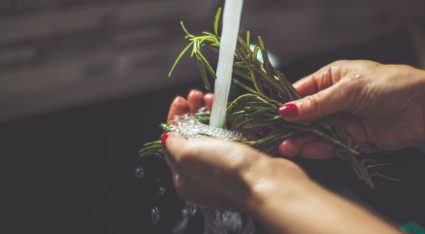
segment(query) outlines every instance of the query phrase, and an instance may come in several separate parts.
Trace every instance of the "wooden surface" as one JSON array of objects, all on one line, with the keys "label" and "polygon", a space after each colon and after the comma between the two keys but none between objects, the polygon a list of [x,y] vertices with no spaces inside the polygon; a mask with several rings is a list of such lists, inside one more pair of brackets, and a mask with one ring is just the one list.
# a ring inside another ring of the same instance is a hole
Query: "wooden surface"
[{"label": "wooden surface", "polygon": [[39,112],[55,109],[60,109],[79,104],[128,95],[138,92],[146,92],[195,79],[195,70],[181,68],[177,70],[175,79],[167,80],[167,73],[174,59],[184,45],[183,33],[179,26],[179,21],[183,20],[195,31],[202,25],[210,25],[210,17],[214,11],[209,1],[184,0],[178,1],[164,0],[158,1],[110,0],[101,1],[93,0],[79,1],[59,0],[25,1],[0,1],[0,121]]},{"label": "wooden surface", "polygon": [[[173,79],[166,79],[166,75],[174,59],[185,43],[178,22],[183,19],[191,30],[198,32],[202,30],[210,30],[214,13],[219,1],[200,0],[9,0],[1,0],[0,5],[0,121],[12,120],[18,118],[115,98],[151,91],[197,80],[198,72],[193,63],[185,62],[177,70]],[[253,35],[262,34],[271,52],[277,55],[281,65],[292,66],[302,60],[350,47],[366,44],[414,25],[423,25],[425,4],[424,0],[377,0],[373,1],[323,0],[254,0],[246,2],[242,24],[242,29],[252,29]],[[425,42],[417,40],[420,45]]]}]

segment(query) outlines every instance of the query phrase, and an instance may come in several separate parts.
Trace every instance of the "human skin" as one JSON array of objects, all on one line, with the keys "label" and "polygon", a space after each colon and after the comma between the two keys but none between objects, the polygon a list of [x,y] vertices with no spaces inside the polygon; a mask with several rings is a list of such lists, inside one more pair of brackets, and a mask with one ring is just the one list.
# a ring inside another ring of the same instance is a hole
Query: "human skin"
[{"label": "human skin", "polygon": [[[173,180],[178,193],[182,199],[194,201],[210,207],[238,210],[254,216],[271,233],[401,233],[400,231],[358,206],[324,189],[310,180],[306,174],[294,163],[286,159],[272,158],[247,146],[233,142],[208,138],[192,139],[188,140],[175,133],[170,133],[162,138],[168,153],[166,160],[173,173]],[[188,113],[194,113],[197,108],[204,106],[211,107],[212,99],[212,94],[203,95],[200,91],[191,91],[187,99],[178,96],[171,105],[168,123],[172,122],[172,116]]]},{"label": "human skin", "polygon": [[173,180],[179,195],[182,199],[196,202],[214,208],[223,208],[241,211],[255,217],[269,233],[286,233],[290,234],[313,233],[357,233],[384,233],[389,234],[401,232],[360,207],[324,189],[310,180],[307,176],[297,165],[287,159],[272,158],[244,145],[228,141],[207,138],[201,139],[187,139],[175,133],[170,133],[165,142],[166,149],[169,153],[166,160],[173,172]]},{"label": "human skin", "polygon": [[[280,113],[284,120],[294,123],[321,119],[327,117],[326,121],[330,121],[343,129],[355,144],[374,144],[378,149],[389,150],[394,150],[425,142],[425,71],[404,65],[385,65],[371,61],[359,60],[357,61],[337,61],[326,66],[314,73],[296,82],[294,86],[303,98],[286,104],[281,107]],[[289,157],[299,155],[310,158],[325,158],[334,156],[333,148],[325,141],[311,135],[303,135],[286,140],[278,147],[281,155]]]},{"label": "human skin", "polygon": [[[288,113],[291,115],[285,115],[285,111],[280,111],[281,116],[288,122],[298,122],[315,120],[323,118],[337,125],[346,132],[354,144],[371,144],[382,150],[394,150],[425,142],[425,71],[404,65],[386,65],[366,60],[349,61],[343,60],[334,62],[322,68],[316,72],[296,82],[294,86],[303,98],[283,105],[281,109],[291,103],[294,108]],[[319,159],[334,157],[334,151],[330,144],[316,136],[309,134],[290,138],[282,142],[279,147],[280,154],[285,157],[303,156],[308,158]],[[187,111],[183,108],[191,108],[189,112],[193,113],[199,105],[204,105],[211,107],[213,95],[209,94],[204,95],[199,91],[192,91],[187,99],[180,97],[176,98],[169,112],[168,121],[171,121],[174,114],[180,114]]]}]

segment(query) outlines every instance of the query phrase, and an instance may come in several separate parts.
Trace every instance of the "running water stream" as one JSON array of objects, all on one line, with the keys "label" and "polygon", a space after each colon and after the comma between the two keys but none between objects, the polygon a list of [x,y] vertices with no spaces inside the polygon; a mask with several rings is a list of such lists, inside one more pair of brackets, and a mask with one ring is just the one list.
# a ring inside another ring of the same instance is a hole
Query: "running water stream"
[{"label": "running water stream", "polygon": [[[242,10],[243,0],[225,0],[223,19],[223,25],[220,44],[218,64],[216,73],[217,77],[214,88],[214,101],[211,113],[209,126],[201,123],[193,116],[187,115],[175,117],[172,127],[174,131],[188,138],[193,138],[205,135],[217,138],[237,141],[245,138],[239,133],[223,129],[226,121],[226,112],[229,94],[232,78],[234,57],[236,48]],[[232,233],[239,234],[254,234],[256,231],[256,226],[252,218],[239,212],[211,209],[187,201],[181,213],[181,218],[177,223],[173,230],[173,234],[179,234],[184,233],[190,217],[196,214],[199,209],[205,221],[204,230],[204,234],[228,234]],[[159,221],[160,213],[159,208],[155,207],[151,210],[152,222],[156,225]],[[158,188],[157,195],[162,196],[165,192],[165,188]],[[143,177],[142,169],[136,170],[136,176]]]},{"label": "running water stream", "polygon": [[228,0],[225,1],[222,24],[223,25],[220,43],[219,56],[217,70],[216,72],[217,76],[214,89],[215,96],[210,119],[210,126],[219,128],[224,126],[226,118],[226,110],[232,77],[234,57],[236,48],[242,10],[243,0]]},{"label": "running water stream", "polygon": [[[242,10],[243,0],[225,0],[223,19],[223,25],[220,44],[218,64],[216,73],[217,77],[214,88],[214,93],[215,95],[212,109],[210,117],[210,128],[220,128],[224,127],[226,120],[226,113],[228,100],[232,78],[234,57],[236,48]],[[214,210],[206,208],[201,209],[205,222],[204,234],[226,234],[230,233],[247,234],[251,234],[255,233],[255,226],[251,218],[237,212],[229,211]]]}]

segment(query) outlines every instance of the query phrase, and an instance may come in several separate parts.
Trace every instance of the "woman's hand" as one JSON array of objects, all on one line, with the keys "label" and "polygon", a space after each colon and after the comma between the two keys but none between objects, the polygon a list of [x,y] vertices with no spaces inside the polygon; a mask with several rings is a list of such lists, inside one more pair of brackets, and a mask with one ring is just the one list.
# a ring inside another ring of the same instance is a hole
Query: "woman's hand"
[{"label": "woman's hand", "polygon": [[[304,98],[293,102],[287,103],[281,107],[279,111],[282,117],[289,122],[299,122],[316,120],[327,116],[334,115],[332,120],[343,129],[356,144],[371,143],[382,149],[392,150],[414,145],[425,141],[425,72],[408,66],[400,65],[385,65],[369,61],[337,61],[302,79],[293,85]],[[311,158],[325,158],[333,155],[332,146],[317,137],[307,135],[286,140],[278,147],[283,155],[290,156],[300,155]]]},{"label": "woman's hand", "polygon": [[281,187],[287,189],[294,187],[296,183],[302,183],[302,181],[308,179],[304,172],[296,165],[291,161],[283,159],[272,159],[258,151],[244,145],[226,140],[207,138],[186,139],[175,133],[168,133],[164,142],[169,155],[166,159],[169,166],[173,172],[173,180],[178,193],[182,199],[193,201],[210,207],[230,209],[248,212],[253,212],[258,204],[258,196],[266,191],[274,192],[276,187]]},{"label": "woman's hand", "polygon": [[[271,233],[400,233],[394,228],[357,206],[329,192],[312,182],[298,166],[289,160],[270,157],[245,145],[229,141],[207,138],[187,139],[175,133],[169,133],[161,138],[168,152],[166,160],[173,173],[173,181],[178,193],[182,199],[198,202],[209,207],[222,208],[242,211],[255,217]],[[174,115],[179,114],[195,113],[199,107],[211,108],[212,94],[203,95],[200,91],[192,91],[189,95],[187,100],[181,97],[176,98],[171,106],[168,121],[172,121]]]},{"label": "woman's hand", "polygon": [[203,107],[210,111],[212,107],[213,98],[213,94],[210,93],[204,94],[200,91],[196,90],[191,90],[188,95],[186,99],[179,96],[174,99],[170,107],[169,113],[167,119],[167,123],[169,124],[173,122],[174,116],[178,115],[189,114],[195,114],[199,109]]},{"label": "woman's hand", "polygon": [[396,229],[359,207],[329,192],[312,182],[299,167],[289,160],[277,158],[272,158],[244,145],[230,141],[207,138],[187,139],[175,133],[170,133],[162,138],[168,153],[166,160],[173,172],[173,180],[178,193],[182,199],[196,202],[209,207],[242,211],[253,216],[262,223],[265,229],[272,233],[385,233],[400,233]]},{"label": "woman's hand", "polygon": [[[253,183],[259,179],[254,176],[262,174],[257,172],[259,167],[264,167],[265,161],[269,161],[265,155],[244,145],[228,141],[207,138],[186,140],[180,135],[174,133],[170,133],[162,137],[166,145],[167,150],[171,153],[171,157],[167,157],[167,162],[173,172],[173,180],[179,194],[183,199],[196,201],[211,207],[232,208],[236,210],[246,210],[248,204],[254,200],[253,195]],[[196,113],[200,108],[206,108],[210,110],[212,106],[213,94],[204,94],[200,91],[196,90],[191,90],[186,99],[182,97],[176,97],[171,104],[167,122],[172,123],[175,115],[192,114]],[[278,171],[286,167],[291,174],[284,177],[290,177],[294,174],[305,178],[306,176],[299,167],[289,161],[281,159],[276,161],[279,166]],[[260,169],[269,172],[273,168],[270,164],[268,167]]]}]

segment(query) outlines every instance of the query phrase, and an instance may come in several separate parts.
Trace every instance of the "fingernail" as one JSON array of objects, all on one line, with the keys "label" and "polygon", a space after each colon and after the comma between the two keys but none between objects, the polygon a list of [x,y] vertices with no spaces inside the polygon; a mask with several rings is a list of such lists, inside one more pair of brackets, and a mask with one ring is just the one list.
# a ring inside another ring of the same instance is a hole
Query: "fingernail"
[{"label": "fingernail", "polygon": [[282,105],[279,109],[279,113],[282,118],[292,118],[298,115],[298,108],[295,104],[289,103],[291,104],[286,104]]},{"label": "fingernail", "polygon": [[164,146],[166,145],[166,142],[168,138],[168,134],[166,133],[164,134],[162,134],[161,137],[161,141]]}]

